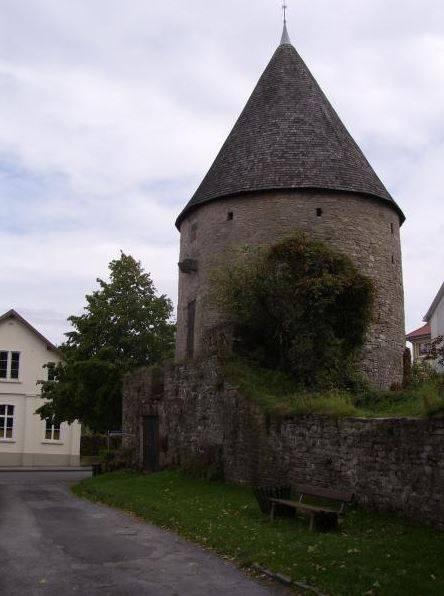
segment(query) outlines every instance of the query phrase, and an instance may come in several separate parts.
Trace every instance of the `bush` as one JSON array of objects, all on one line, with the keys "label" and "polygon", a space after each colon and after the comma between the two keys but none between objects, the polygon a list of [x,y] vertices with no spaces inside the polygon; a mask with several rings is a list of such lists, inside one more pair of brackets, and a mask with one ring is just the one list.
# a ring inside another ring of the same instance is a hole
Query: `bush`
[{"label": "bush", "polygon": [[417,387],[430,382],[434,383],[439,381],[440,375],[432,365],[427,361],[417,361],[412,365],[410,385],[414,387]]},{"label": "bush", "polygon": [[429,354],[427,358],[434,361],[442,367],[444,367],[444,336],[439,336],[432,340],[431,349]]},{"label": "bush", "polygon": [[301,387],[311,390],[329,390],[340,387],[356,390],[361,384],[356,365],[371,320],[374,292],[371,280],[359,273],[349,258],[319,242],[308,240],[303,234],[297,234],[270,248],[245,248],[236,254],[228,266],[212,273],[213,290],[209,298],[225,311],[235,327],[236,349],[240,354],[256,361],[260,366],[291,373]]},{"label": "bush", "polygon": [[102,463],[102,468],[104,472],[110,472],[123,469],[129,469],[133,467],[134,459],[134,449],[114,449],[106,450],[108,449],[100,451],[100,463]]},{"label": "bush", "polygon": [[227,379],[238,387],[242,394],[256,403],[267,415],[277,419],[307,414],[325,415],[335,418],[352,416],[375,417],[419,417],[444,415],[444,375],[438,375],[436,379],[395,391],[381,391],[367,387],[366,389],[357,393],[341,390],[318,392],[301,391],[291,376],[282,372],[263,369],[244,360],[233,359],[225,363],[224,369]]},{"label": "bush", "polygon": [[[81,436],[81,456],[84,457],[99,456],[101,451],[107,449],[108,445],[108,436],[103,434],[86,434]],[[121,445],[121,437],[109,437],[110,449],[118,449]]]},{"label": "bush", "polygon": [[219,446],[207,446],[205,450],[190,457],[182,463],[182,470],[191,477],[197,479],[201,479],[212,482],[224,481],[224,474],[221,447]]}]

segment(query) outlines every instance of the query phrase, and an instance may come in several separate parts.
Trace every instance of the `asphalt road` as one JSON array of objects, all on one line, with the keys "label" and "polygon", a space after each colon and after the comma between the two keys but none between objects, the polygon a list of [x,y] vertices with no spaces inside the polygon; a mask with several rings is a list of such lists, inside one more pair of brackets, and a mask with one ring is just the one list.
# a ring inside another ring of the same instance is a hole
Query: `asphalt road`
[{"label": "asphalt road", "polygon": [[0,472],[0,596],[62,596],[73,594],[84,596],[128,595],[179,596],[264,596],[283,592],[253,581],[229,563],[171,533],[134,519],[110,508],[89,503],[72,496],[69,491],[69,485],[89,475],[83,472]]}]

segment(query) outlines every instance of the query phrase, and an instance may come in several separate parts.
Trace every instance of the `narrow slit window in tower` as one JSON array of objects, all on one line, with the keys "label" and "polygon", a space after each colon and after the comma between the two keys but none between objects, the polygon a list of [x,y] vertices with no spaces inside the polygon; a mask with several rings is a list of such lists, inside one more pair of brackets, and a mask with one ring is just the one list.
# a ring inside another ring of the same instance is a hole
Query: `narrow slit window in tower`
[{"label": "narrow slit window in tower", "polygon": [[229,213],[228,211],[227,217],[227,221],[232,221],[234,218],[234,212],[230,211]]},{"label": "narrow slit window in tower", "polygon": [[317,217],[322,217],[323,213],[323,212],[322,208],[318,208],[317,207],[316,212]]},{"label": "narrow slit window in tower", "polygon": [[192,242],[196,241],[197,236],[197,232],[198,226],[197,222],[193,222],[190,229],[190,242]]},{"label": "narrow slit window in tower", "polygon": [[394,225],[393,223],[389,224],[391,225],[391,232],[393,236],[394,233]]}]

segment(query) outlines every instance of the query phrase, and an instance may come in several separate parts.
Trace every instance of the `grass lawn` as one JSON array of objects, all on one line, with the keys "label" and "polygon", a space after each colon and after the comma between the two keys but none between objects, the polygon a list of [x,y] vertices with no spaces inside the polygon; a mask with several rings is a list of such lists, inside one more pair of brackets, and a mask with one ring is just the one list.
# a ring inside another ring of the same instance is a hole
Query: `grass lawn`
[{"label": "grass lawn", "polygon": [[245,488],[197,480],[177,471],[168,471],[148,476],[131,473],[113,473],[86,480],[72,488],[76,495],[123,509],[157,525],[171,529],[188,538],[232,559],[242,566],[258,563],[276,572],[280,572],[298,581],[304,581],[330,595],[408,595],[423,596],[444,594],[444,534],[424,527],[414,526],[394,516],[351,511],[347,514],[340,533],[322,534],[309,532],[306,520],[277,519],[273,524],[260,511],[251,491]]},{"label": "grass lawn", "polygon": [[240,359],[236,359],[226,363],[225,370],[227,378],[238,387],[245,396],[259,405],[264,411],[273,416],[279,417],[294,416],[311,413],[336,417],[344,417],[348,416],[376,418],[381,417],[423,417],[429,415],[444,415],[444,399],[440,393],[440,386],[444,386],[444,378],[440,381],[436,379],[411,388],[397,391],[386,391],[368,390],[360,394],[354,394],[338,390],[320,394],[302,392],[290,376],[282,372],[260,368]]}]

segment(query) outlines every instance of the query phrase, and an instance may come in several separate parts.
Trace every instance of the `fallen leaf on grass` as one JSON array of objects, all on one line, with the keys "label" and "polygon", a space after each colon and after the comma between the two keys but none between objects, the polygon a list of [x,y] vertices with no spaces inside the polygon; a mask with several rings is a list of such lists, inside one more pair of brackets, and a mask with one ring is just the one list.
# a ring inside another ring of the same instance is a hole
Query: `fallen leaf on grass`
[{"label": "fallen leaf on grass", "polygon": [[315,545],[313,546],[309,546],[307,550],[307,552],[311,553],[315,551],[318,547],[319,546]]}]

